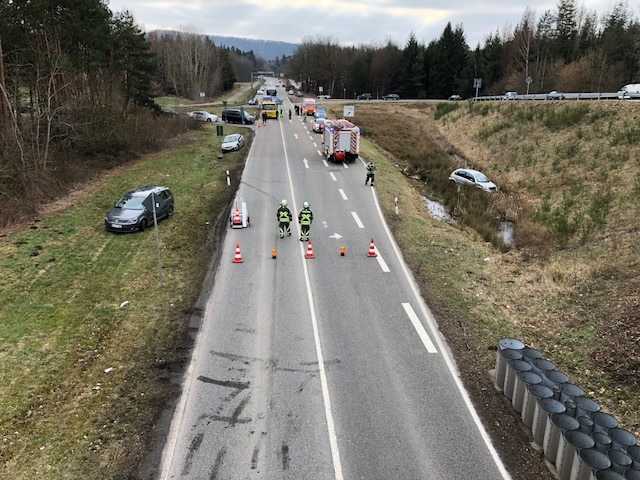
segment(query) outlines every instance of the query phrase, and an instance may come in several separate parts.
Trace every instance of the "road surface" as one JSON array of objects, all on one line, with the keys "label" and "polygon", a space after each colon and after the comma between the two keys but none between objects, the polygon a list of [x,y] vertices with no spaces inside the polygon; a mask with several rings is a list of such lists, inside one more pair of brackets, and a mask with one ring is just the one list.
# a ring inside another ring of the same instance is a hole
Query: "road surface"
[{"label": "road surface", "polygon": [[[160,479],[348,479],[494,480],[508,477],[452,369],[449,356],[384,224],[372,187],[364,187],[365,168],[359,161],[346,167],[326,164],[320,155],[321,138],[297,117],[281,119],[258,128],[237,195],[248,204],[252,227],[227,233],[216,278],[163,453]],[[304,260],[305,245],[294,236],[278,239],[275,213],[280,199],[287,199],[295,217],[305,200],[310,202],[315,215],[312,236],[316,259]],[[366,255],[372,237],[381,256],[368,259]],[[236,244],[240,245],[244,263],[231,263]],[[338,248],[347,246],[347,256],[338,256]],[[274,246],[279,251],[277,260],[270,258]]]}]

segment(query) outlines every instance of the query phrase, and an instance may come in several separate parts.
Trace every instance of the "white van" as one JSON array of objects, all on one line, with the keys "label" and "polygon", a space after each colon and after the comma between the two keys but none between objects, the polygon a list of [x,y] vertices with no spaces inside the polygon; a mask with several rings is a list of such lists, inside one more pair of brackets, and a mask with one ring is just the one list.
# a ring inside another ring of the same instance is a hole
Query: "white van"
[{"label": "white van", "polygon": [[640,99],[640,84],[629,84],[624,86],[619,90],[618,95],[618,99],[622,100],[629,99]]}]

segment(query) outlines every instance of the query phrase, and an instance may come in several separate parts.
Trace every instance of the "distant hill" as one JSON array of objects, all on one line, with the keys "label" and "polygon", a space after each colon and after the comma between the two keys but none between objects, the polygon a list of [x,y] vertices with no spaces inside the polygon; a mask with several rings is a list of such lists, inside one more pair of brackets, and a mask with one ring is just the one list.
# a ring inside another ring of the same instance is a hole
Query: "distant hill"
[{"label": "distant hill", "polygon": [[213,35],[209,35],[216,45],[221,46],[234,47],[244,51],[248,51],[253,50],[254,54],[268,61],[273,60],[277,57],[282,57],[282,55],[290,56],[295,52],[298,46],[297,44],[279,41],[265,40],[260,40],[237,37],[232,37]]},{"label": "distant hill", "polygon": [[[217,46],[234,47],[242,51],[253,51],[256,56],[268,61],[272,60],[283,55],[289,56],[293,55],[298,47],[297,44],[279,41],[250,39],[246,38],[214,35],[208,35],[209,38],[212,39]],[[148,33],[155,33],[161,36],[175,34],[175,31],[167,30],[158,30]]]}]

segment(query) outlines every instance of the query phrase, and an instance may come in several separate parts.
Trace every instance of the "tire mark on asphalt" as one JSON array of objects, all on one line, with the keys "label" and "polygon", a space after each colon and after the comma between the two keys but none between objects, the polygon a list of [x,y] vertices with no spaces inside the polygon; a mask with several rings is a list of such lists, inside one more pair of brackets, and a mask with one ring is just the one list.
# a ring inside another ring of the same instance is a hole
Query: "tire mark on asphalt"
[{"label": "tire mark on asphalt", "polygon": [[199,432],[192,440],[189,446],[188,451],[183,468],[181,474],[183,477],[189,474],[192,466],[193,458],[197,452],[201,445],[203,440],[204,434]]},{"label": "tire mark on asphalt", "polygon": [[229,388],[243,390],[250,387],[250,382],[240,382],[229,380],[218,380],[203,376],[200,376],[196,379],[205,383],[213,384]]},{"label": "tire mark on asphalt", "polygon": [[290,457],[289,454],[289,447],[287,444],[283,443],[281,448],[282,458],[282,466],[283,470],[288,470],[289,468]]},{"label": "tire mark on asphalt", "polygon": [[234,410],[230,419],[229,425],[230,427],[234,427],[238,422],[240,415],[249,401],[251,397],[251,395],[247,395],[244,399],[242,399],[238,405]]},{"label": "tire mark on asphalt", "polygon": [[210,472],[209,480],[217,480],[220,468],[223,463],[224,457],[226,453],[226,448],[224,447],[219,450],[217,455],[213,466]]},{"label": "tire mark on asphalt", "polygon": [[251,468],[252,470],[256,470],[258,461],[260,448],[257,444],[254,448],[251,460]]}]

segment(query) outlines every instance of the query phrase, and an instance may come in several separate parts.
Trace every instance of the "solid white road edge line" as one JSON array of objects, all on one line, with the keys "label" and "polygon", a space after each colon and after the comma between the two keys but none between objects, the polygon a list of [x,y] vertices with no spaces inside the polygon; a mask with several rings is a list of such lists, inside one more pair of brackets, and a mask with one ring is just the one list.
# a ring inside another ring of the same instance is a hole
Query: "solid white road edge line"
[{"label": "solid white road edge line", "polygon": [[[407,280],[436,343],[467,408],[483,439],[487,448],[504,480],[513,480],[507,471],[478,415],[472,402],[457,372],[457,369],[454,363],[443,339],[436,325],[436,321],[421,295],[416,283],[404,260],[401,252],[389,228],[379,203],[375,189],[371,189],[374,202],[384,229],[400,265]],[[360,160],[366,165],[363,159]]]},{"label": "solid white road edge line", "polygon": [[330,174],[330,176],[334,182],[337,182],[337,179],[334,173],[332,172],[328,173]]},{"label": "solid white road edge line", "polygon": [[329,166],[328,161],[327,163],[326,159],[321,160],[323,161],[323,164],[326,165],[324,166],[328,168]]},{"label": "solid white road edge line", "polygon": [[354,220],[359,228],[364,229],[364,225],[355,211],[352,211],[351,214],[354,219]]},{"label": "solid white road edge line", "polygon": [[[314,340],[318,362],[322,393],[325,410],[325,414],[334,469],[335,477],[336,480],[344,480],[335,427],[331,406],[329,391],[320,339],[318,324],[316,316],[307,263],[304,259],[304,244],[299,242],[300,258],[302,262],[307,293],[307,297],[313,330]],[[284,151],[285,163],[294,211],[298,211],[297,205],[286,145],[282,127],[280,127],[281,138]],[[296,223],[298,231],[300,226]]]},{"label": "solid white road edge line", "polygon": [[381,268],[384,273],[388,273],[391,271],[390,270],[387,264],[382,256],[378,253],[378,255],[376,258]]},{"label": "solid white road edge line", "polygon": [[308,161],[305,157],[303,160],[305,167],[305,168],[309,169],[309,166]]},{"label": "solid white road edge line", "polygon": [[[161,456],[160,471],[160,480],[168,480],[171,475],[171,467],[173,464],[178,439],[177,435],[184,421],[188,400],[191,394],[191,391],[196,379],[194,374],[196,354],[199,350],[200,344],[204,341],[202,333],[205,328],[201,328],[197,335],[189,363],[184,378],[184,387],[181,395],[173,414],[170,427]],[[242,176],[244,176],[248,166],[253,156],[255,141],[255,136],[247,156]],[[234,198],[241,198],[242,181]],[[207,299],[205,315],[203,318],[207,318],[207,314],[209,310],[209,303]]]},{"label": "solid white road edge line", "polygon": [[438,353],[434,345],[419,319],[412,306],[408,303],[402,303],[402,306],[410,320],[423,344],[426,349],[429,353]]},{"label": "solid white road edge line", "polygon": [[341,189],[338,189],[339,192],[343,200],[348,200],[348,198],[343,189],[339,188]]}]

